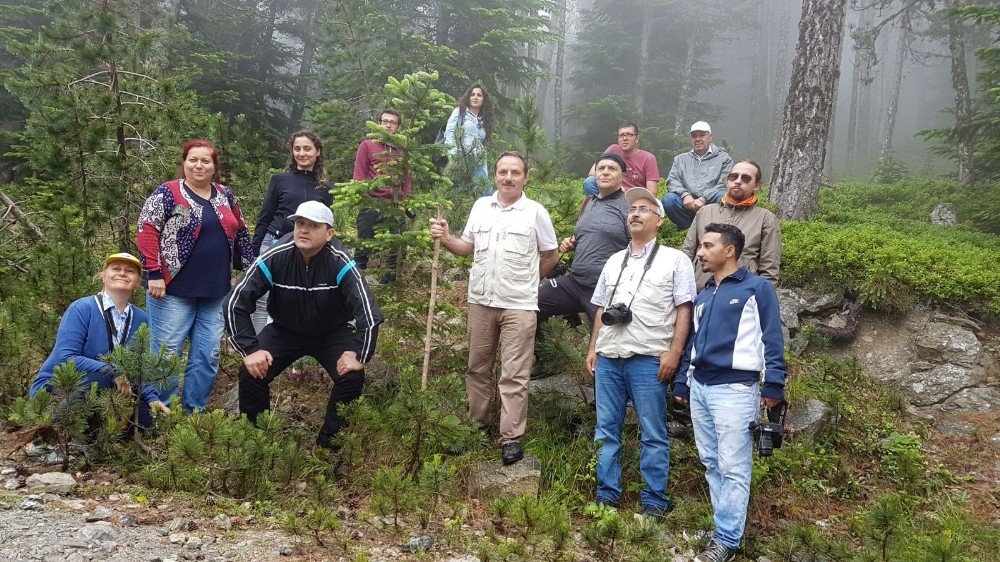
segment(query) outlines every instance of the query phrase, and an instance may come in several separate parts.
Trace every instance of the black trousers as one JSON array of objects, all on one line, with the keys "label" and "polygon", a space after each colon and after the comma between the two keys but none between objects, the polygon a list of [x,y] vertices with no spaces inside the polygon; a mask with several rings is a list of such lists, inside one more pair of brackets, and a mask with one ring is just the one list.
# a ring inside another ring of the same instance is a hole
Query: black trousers
[{"label": "black trousers", "polygon": [[[371,209],[361,209],[357,218],[356,225],[359,239],[364,240],[369,240],[375,238],[376,230],[376,226],[381,225],[385,225],[389,228],[390,232],[397,233],[402,231],[401,226],[394,221],[390,222],[388,219],[384,219],[378,211]],[[356,264],[359,269],[366,269],[369,261],[369,252],[363,248],[359,248],[355,251],[354,258]],[[386,267],[387,271],[394,272],[396,268],[397,260],[397,255],[396,248],[389,248],[388,253]]]},{"label": "black trousers", "polygon": [[563,275],[552,279],[544,279],[539,286],[538,297],[538,321],[536,331],[536,339],[540,337],[542,327],[548,318],[559,315],[574,315],[585,311],[592,326],[598,306],[590,302],[595,288],[583,286],[570,275]]},{"label": "black trousers", "polygon": [[349,403],[361,396],[364,380],[364,371],[353,371],[337,377],[336,364],[342,353],[355,348],[355,336],[353,330],[346,326],[331,334],[312,336],[306,336],[286,331],[272,323],[265,326],[258,335],[260,348],[271,353],[273,362],[266,376],[260,380],[251,376],[244,365],[239,372],[239,410],[255,423],[258,416],[270,407],[270,384],[279,374],[296,360],[308,355],[316,359],[330,375],[334,383],[327,406],[325,421],[316,440],[317,445],[329,448],[333,447],[332,439],[342,428],[347,426],[347,421],[336,411],[339,405]]}]

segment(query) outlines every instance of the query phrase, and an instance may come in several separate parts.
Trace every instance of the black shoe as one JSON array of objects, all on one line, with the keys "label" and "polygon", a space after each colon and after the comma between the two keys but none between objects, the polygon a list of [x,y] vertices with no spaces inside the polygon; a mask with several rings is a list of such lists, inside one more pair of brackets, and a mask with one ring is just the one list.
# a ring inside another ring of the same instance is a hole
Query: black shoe
[{"label": "black shoe", "polygon": [[531,371],[530,376],[530,380],[538,380],[550,377],[554,375],[555,373],[547,370],[543,364],[536,362]]},{"label": "black shoe", "polygon": [[691,426],[679,421],[672,420],[667,422],[667,433],[672,438],[686,440],[692,437],[693,433]]},{"label": "black shoe", "polygon": [[511,465],[523,459],[524,453],[522,445],[516,441],[511,443],[508,443],[502,446],[502,461],[504,465]]},{"label": "black shoe", "polygon": [[695,558],[695,562],[728,562],[735,559],[736,551],[723,545],[715,540],[712,540],[706,549]]},{"label": "black shoe", "polygon": [[390,271],[392,272],[387,272],[382,274],[379,281],[380,284],[390,284],[395,283],[397,279],[394,271]]}]

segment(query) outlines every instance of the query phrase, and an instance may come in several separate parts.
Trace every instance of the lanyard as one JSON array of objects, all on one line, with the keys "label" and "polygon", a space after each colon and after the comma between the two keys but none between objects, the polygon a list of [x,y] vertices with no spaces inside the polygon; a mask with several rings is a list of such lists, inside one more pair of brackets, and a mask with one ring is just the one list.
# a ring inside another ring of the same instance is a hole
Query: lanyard
[{"label": "lanyard", "polygon": [[110,352],[117,345],[122,344],[129,333],[132,319],[132,310],[129,308],[121,334],[118,334],[116,326],[113,318],[111,308],[104,309],[102,294],[98,293],[95,297],[99,308],[103,313],[108,340],[108,348]]},{"label": "lanyard", "polygon": [[[660,245],[657,241],[654,245],[644,265],[642,274],[637,284],[631,300],[628,306],[630,310],[645,275],[651,267]],[[614,303],[614,299],[617,289],[620,285],[621,277],[631,258],[630,253],[630,249],[626,247],[626,251],[616,284],[608,301],[612,306]]]}]

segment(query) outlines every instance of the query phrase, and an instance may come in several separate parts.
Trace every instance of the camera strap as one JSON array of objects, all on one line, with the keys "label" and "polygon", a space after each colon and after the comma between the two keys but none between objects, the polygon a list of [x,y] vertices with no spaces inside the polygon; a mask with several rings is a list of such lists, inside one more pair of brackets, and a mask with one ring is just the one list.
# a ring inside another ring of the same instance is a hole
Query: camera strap
[{"label": "camera strap", "polygon": [[113,318],[111,308],[103,309],[103,302],[102,293],[98,293],[95,297],[99,310],[102,310],[108,339],[108,350],[114,349],[117,345],[122,344],[130,331],[132,319],[132,309],[128,310],[121,334],[119,334]]},{"label": "camera strap", "polygon": [[[628,308],[630,309],[640,286],[646,274],[651,267],[660,246],[657,241],[646,260],[643,270],[632,297],[629,303]],[[631,258],[630,252],[627,248],[625,254],[616,284],[608,301],[612,306],[614,303],[614,299],[617,289],[620,285],[621,280],[624,270],[626,269]]]}]

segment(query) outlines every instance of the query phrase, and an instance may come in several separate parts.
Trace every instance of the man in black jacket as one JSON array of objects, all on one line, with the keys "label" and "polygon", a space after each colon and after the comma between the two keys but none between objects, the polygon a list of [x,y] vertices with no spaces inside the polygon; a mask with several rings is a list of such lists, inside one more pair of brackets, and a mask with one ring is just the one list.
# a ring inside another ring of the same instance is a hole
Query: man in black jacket
[{"label": "man in black jacket", "polygon": [[[227,298],[223,312],[227,331],[233,346],[243,357],[239,383],[239,409],[253,422],[270,404],[269,383],[295,360],[307,355],[314,357],[332,376],[334,384],[328,403],[325,422],[316,440],[320,447],[333,448],[332,439],[347,422],[337,412],[338,405],[356,400],[361,395],[364,379],[364,365],[374,353],[379,325],[383,322],[383,316],[361,272],[339,242],[333,239],[333,216],[328,206],[316,201],[306,201],[288,218],[294,221],[294,231],[260,256],[237,283]],[[258,299],[269,291],[268,312],[273,321],[256,334],[250,320]]]}]

